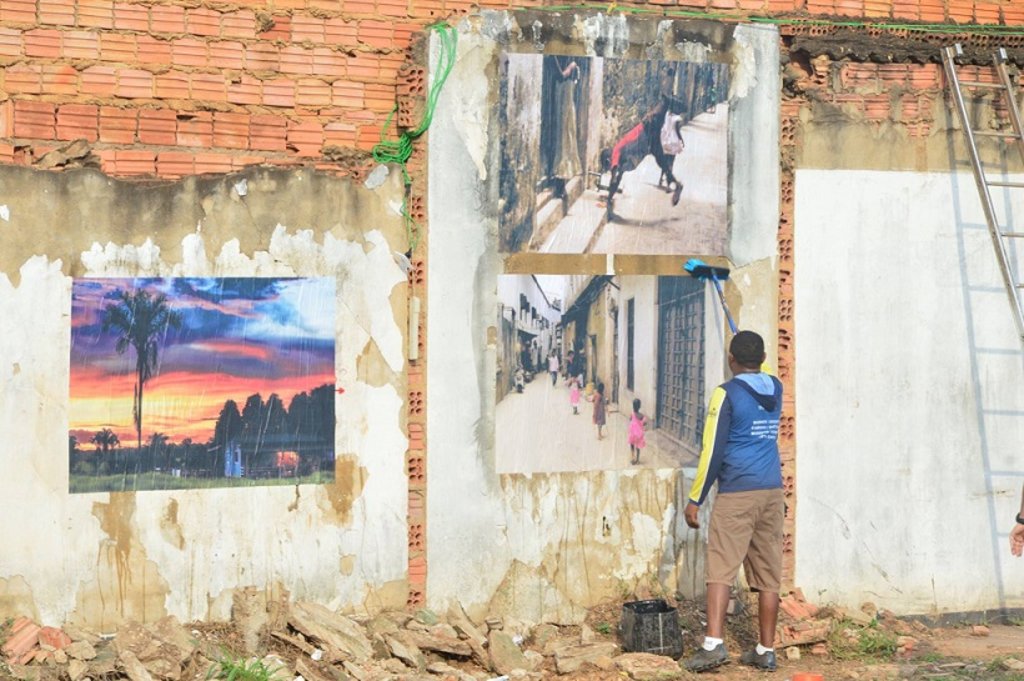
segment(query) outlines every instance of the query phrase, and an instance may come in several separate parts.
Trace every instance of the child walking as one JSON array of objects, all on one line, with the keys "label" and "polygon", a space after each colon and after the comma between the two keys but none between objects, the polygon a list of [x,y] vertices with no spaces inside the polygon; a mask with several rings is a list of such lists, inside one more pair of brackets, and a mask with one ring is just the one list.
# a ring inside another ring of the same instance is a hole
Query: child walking
[{"label": "child walking", "polygon": [[628,440],[631,452],[631,464],[635,465],[639,464],[641,450],[646,446],[645,437],[645,430],[647,423],[647,419],[640,411],[641,405],[641,401],[638,397],[633,400],[633,412],[630,419],[628,431]]},{"label": "child walking", "polygon": [[578,379],[574,375],[569,378],[570,392],[569,401],[574,415],[578,415],[578,407],[580,400],[580,389]]},{"label": "child walking", "polygon": [[592,397],[593,407],[593,423],[597,426],[598,440],[604,439],[602,429],[606,421],[605,417],[604,384],[599,381],[595,392]]}]

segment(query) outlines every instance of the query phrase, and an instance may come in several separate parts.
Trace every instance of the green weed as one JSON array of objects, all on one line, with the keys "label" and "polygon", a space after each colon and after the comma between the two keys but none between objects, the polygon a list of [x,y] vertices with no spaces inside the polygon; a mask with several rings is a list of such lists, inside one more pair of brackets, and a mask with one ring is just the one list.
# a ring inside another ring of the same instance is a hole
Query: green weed
[{"label": "green weed", "polygon": [[279,668],[268,667],[262,660],[252,659],[236,658],[225,651],[221,658],[209,671],[206,678],[210,680],[215,679],[226,681],[271,681]]},{"label": "green weed", "polygon": [[888,660],[893,658],[898,648],[896,635],[879,627],[876,621],[865,627],[860,627],[844,619],[833,628],[829,640],[829,648],[836,659]]},{"label": "green weed", "polygon": [[594,630],[603,635],[608,635],[612,633],[612,626],[607,622],[600,622],[595,625]]}]

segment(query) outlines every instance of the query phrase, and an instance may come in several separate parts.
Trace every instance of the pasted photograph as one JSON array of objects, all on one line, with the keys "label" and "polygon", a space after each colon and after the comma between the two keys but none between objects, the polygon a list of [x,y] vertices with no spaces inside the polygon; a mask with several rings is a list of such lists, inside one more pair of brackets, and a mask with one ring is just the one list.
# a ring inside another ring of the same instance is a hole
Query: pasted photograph
[{"label": "pasted photograph", "polygon": [[501,62],[499,119],[502,136],[499,178],[502,201],[499,216],[500,243],[502,252],[660,254],[724,254],[728,228],[728,111],[729,71],[726,63],[618,59],[528,54],[505,54]]},{"label": "pasted photograph", "polygon": [[335,281],[327,278],[136,278],[128,279],[75,279],[72,291],[72,330],[70,363],[69,452],[70,489],[71,493],[261,485],[326,483],[334,480],[335,386]]},{"label": "pasted photograph", "polygon": [[713,350],[716,336],[703,280],[687,276],[514,275],[499,276],[497,387],[495,446],[498,473],[531,473],[626,469],[633,467],[663,468],[695,465],[699,455],[705,411],[705,396],[722,378],[721,352]]}]

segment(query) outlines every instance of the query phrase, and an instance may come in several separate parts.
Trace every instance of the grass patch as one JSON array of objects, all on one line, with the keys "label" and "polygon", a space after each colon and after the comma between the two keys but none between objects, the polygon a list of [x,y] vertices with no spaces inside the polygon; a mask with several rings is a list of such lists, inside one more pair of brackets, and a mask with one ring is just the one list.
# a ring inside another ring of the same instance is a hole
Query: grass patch
[{"label": "grass patch", "polygon": [[227,681],[271,681],[278,670],[278,667],[270,667],[261,660],[235,657],[225,650],[223,655],[209,671],[206,678],[210,680],[215,679]]},{"label": "grass patch", "polygon": [[321,472],[306,476],[286,478],[227,478],[223,477],[209,478],[188,478],[176,477],[164,472],[148,472],[139,474],[96,476],[71,475],[69,487],[71,493],[117,492],[128,491],[207,489],[222,488],[276,486],[290,486],[310,484],[328,484],[334,481],[333,472]]},{"label": "grass patch", "polygon": [[829,639],[829,647],[834,658],[842,660],[867,660],[888,661],[894,657],[898,647],[896,635],[878,626],[877,621],[866,627],[860,627],[846,620],[839,622],[834,626]]}]

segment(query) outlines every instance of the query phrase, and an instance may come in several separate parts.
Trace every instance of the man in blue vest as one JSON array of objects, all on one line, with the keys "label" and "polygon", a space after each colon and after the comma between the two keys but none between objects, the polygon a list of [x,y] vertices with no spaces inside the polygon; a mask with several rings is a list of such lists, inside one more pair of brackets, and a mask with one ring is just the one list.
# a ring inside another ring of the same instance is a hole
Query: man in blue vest
[{"label": "man in blue vest", "polygon": [[719,483],[710,521],[706,562],[707,628],[703,646],[683,664],[691,672],[702,672],[730,662],[723,635],[730,590],[742,563],[750,587],[758,593],[759,643],[740,657],[742,663],[764,670],[776,670],[774,643],[781,587],[784,504],[781,470],[777,439],[782,402],[782,386],[779,380],[761,370],[766,356],[762,337],[752,331],[739,331],[730,342],[728,362],[734,378],[715,389],[710,400],[698,469],[684,513],[688,526],[699,528],[698,512],[715,482]]}]

